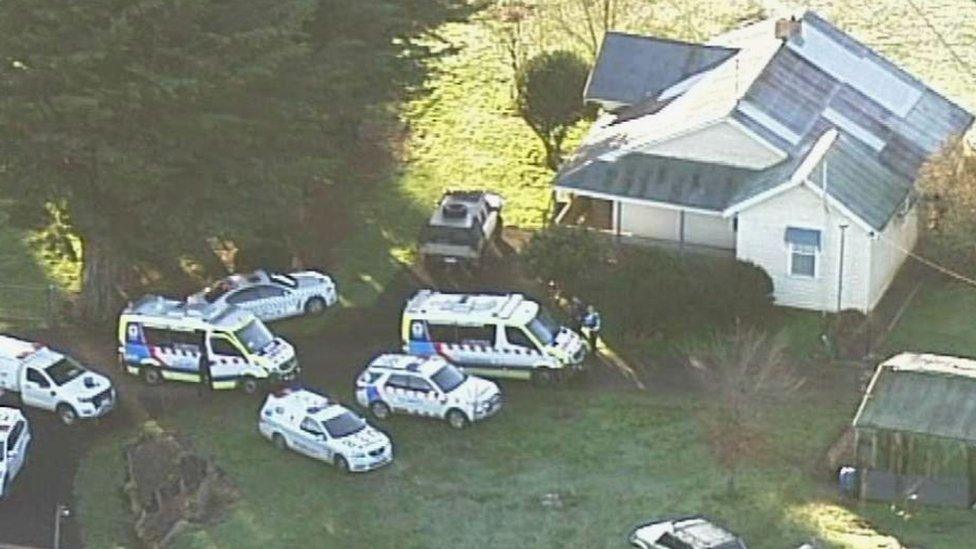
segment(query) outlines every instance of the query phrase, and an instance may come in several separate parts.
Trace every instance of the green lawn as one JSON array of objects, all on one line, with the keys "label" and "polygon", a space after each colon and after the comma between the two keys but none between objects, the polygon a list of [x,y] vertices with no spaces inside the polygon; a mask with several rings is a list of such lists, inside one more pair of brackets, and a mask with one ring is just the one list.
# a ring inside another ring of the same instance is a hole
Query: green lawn
[{"label": "green lawn", "polygon": [[928,352],[972,357],[976,357],[976,288],[959,283],[931,282],[925,285],[916,296],[910,307],[890,335],[885,344],[886,351],[891,354],[903,351]]}]

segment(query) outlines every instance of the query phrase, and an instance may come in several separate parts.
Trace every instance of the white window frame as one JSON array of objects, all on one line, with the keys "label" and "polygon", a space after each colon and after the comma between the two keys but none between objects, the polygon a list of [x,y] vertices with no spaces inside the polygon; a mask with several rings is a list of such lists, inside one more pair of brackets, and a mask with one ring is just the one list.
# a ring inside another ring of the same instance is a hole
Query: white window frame
[{"label": "white window frame", "polygon": [[[789,277],[797,279],[810,280],[820,278],[820,261],[823,250],[822,247],[808,246],[787,242],[787,250],[788,254],[787,263],[787,273]],[[813,257],[813,275],[794,272],[794,254],[809,255]],[[818,229],[799,227],[790,227],[794,228],[819,232],[822,240],[823,235],[823,231]]]}]

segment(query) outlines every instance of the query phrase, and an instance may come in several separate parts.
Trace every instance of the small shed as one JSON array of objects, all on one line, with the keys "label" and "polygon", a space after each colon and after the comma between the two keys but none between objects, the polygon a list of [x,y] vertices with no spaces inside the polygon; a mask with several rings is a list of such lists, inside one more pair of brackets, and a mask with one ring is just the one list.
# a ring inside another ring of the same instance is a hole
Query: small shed
[{"label": "small shed", "polygon": [[853,423],[855,431],[855,460],[860,472],[860,492],[862,499],[896,501],[912,498],[920,503],[972,507],[976,501],[976,360],[928,354],[902,353],[879,365],[864,396]]}]

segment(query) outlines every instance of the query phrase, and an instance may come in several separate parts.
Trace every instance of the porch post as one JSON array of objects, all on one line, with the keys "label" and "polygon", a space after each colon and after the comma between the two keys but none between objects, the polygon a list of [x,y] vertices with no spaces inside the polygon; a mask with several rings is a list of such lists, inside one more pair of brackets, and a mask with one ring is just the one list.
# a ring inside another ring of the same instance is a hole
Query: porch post
[{"label": "porch post", "polygon": [[615,239],[619,241],[621,234],[621,202],[615,199],[612,203],[612,228],[615,238]]},{"label": "porch post", "polygon": [[684,248],[685,238],[685,210],[681,209],[683,210],[679,210],[679,251],[683,252]]}]

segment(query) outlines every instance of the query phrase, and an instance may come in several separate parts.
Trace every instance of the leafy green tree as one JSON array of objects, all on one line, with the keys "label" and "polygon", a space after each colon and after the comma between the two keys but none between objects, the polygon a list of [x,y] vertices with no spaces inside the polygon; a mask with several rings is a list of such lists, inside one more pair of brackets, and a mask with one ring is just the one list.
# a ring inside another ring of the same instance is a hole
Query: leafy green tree
[{"label": "leafy green tree", "polygon": [[976,152],[962,139],[956,139],[945,146],[944,150],[929,161],[922,169],[918,185],[922,195],[922,216],[925,251],[935,261],[969,277],[976,277]]},{"label": "leafy green tree", "polygon": [[589,71],[588,65],[577,55],[568,51],[554,51],[540,54],[528,60],[517,77],[518,100],[517,105],[519,114],[542,141],[545,151],[545,164],[552,170],[557,170],[561,162],[562,144],[569,129],[587,114],[582,95]]}]

